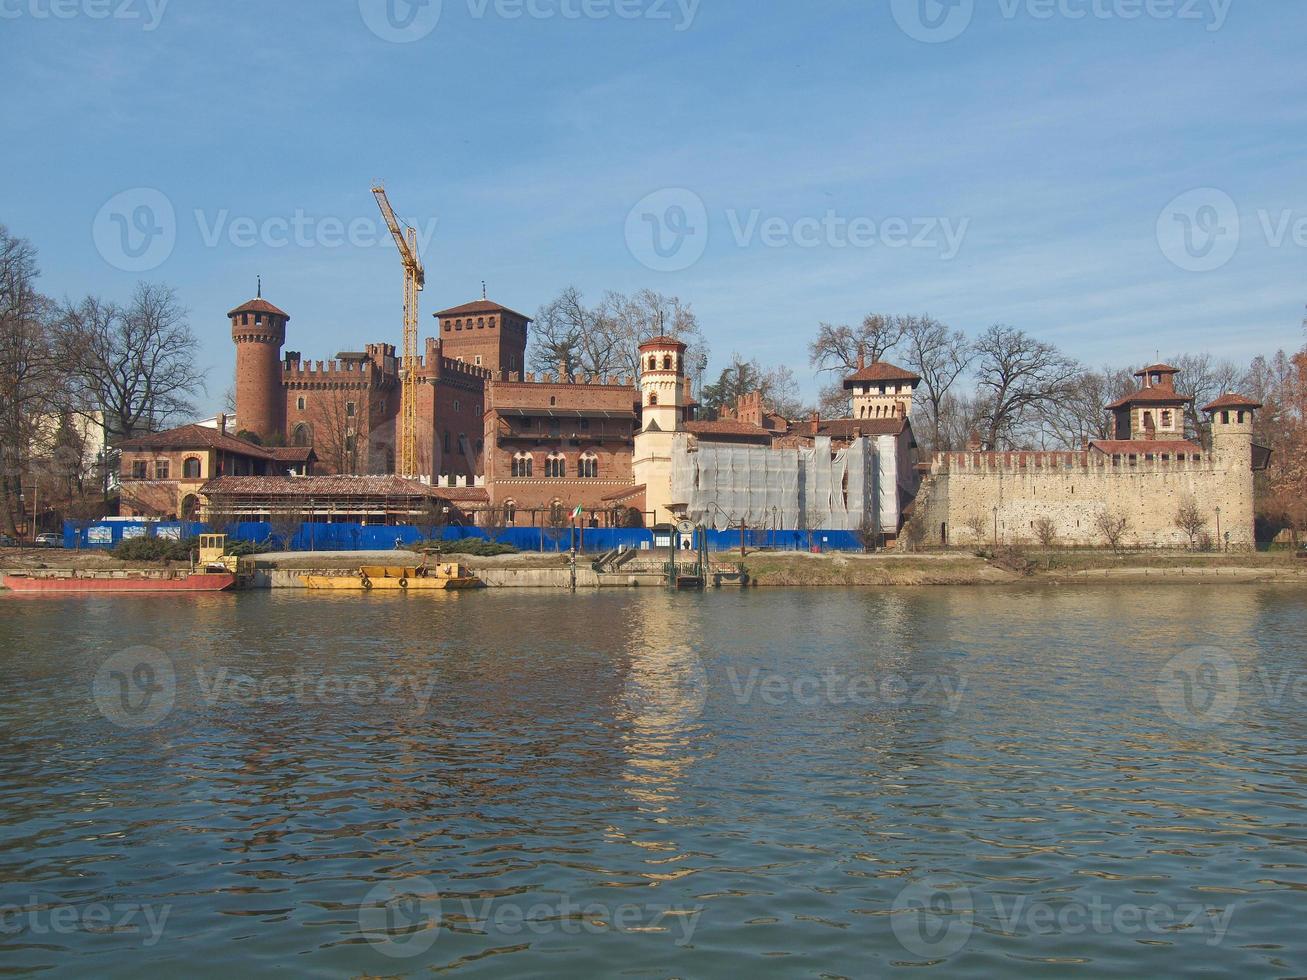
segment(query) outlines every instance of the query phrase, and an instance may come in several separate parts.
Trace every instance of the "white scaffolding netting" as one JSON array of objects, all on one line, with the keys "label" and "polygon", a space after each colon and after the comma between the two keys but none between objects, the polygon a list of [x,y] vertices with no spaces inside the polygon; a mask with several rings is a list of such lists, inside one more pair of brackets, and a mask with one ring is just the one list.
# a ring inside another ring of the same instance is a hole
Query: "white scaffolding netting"
[{"label": "white scaffolding netting", "polygon": [[861,527],[866,513],[876,514],[876,456],[866,439],[855,440],[848,449],[833,453],[829,437],[817,437],[812,449],[796,450],[700,443],[693,452],[687,439],[678,439],[673,448],[671,485],[676,502],[686,504],[689,520],[721,530],[739,526],[802,529],[855,530]]}]

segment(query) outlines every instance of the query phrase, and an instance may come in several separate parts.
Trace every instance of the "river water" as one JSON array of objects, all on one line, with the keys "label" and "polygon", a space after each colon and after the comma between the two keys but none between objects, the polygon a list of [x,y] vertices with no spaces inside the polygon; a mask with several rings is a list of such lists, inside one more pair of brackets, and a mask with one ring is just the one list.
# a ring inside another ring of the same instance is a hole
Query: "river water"
[{"label": "river water", "polygon": [[0,970],[55,975],[372,975],[716,977],[861,977],[927,969],[936,976],[1302,975],[1307,972],[1307,594],[1280,588],[1183,586],[865,591],[756,590],[680,596],[651,589],[572,595],[510,591],[407,597],[311,596],[286,592],[188,597],[0,598]]}]

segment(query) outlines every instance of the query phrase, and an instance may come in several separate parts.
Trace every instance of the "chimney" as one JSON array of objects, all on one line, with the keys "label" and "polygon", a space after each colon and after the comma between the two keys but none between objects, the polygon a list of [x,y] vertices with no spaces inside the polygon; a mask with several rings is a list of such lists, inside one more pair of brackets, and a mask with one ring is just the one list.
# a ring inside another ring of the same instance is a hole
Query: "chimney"
[{"label": "chimney", "polygon": [[859,348],[857,360],[857,368],[859,372],[866,368],[866,359],[864,349]]},{"label": "chimney", "polygon": [[216,426],[218,431],[223,434],[226,434],[227,426],[227,415],[224,413],[219,413],[216,417]]},{"label": "chimney", "polygon": [[558,365],[558,377],[560,383],[567,383],[568,375],[566,361],[560,361]]}]

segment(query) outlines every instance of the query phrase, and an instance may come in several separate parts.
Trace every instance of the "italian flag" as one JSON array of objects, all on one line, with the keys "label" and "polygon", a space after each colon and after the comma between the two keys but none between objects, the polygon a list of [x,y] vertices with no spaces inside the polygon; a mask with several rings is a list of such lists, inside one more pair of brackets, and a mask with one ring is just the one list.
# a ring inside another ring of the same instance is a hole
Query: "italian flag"
[{"label": "italian flag", "polygon": [[572,518],[573,522],[578,521],[582,518],[583,514],[583,506],[578,505],[572,513]]}]

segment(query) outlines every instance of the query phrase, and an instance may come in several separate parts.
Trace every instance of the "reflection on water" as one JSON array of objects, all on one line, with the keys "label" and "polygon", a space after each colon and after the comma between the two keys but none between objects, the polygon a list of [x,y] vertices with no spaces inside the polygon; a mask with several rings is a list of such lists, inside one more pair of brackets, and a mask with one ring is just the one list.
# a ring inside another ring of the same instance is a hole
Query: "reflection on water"
[{"label": "reflection on water", "polygon": [[1287,589],[1117,587],[1074,589],[943,589],[879,592],[748,591],[697,596],[651,590],[581,596],[493,592],[398,599],[277,594],[0,601],[0,650],[6,682],[0,720],[0,954],[10,972],[122,975],[157,969],[203,975],[290,969],[320,975],[733,975],[864,976],[933,964],[947,975],[1141,975],[1203,970],[1279,977],[1307,972],[1301,924],[1307,901],[1304,776],[1307,602]]}]

